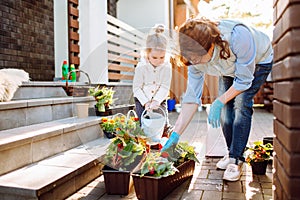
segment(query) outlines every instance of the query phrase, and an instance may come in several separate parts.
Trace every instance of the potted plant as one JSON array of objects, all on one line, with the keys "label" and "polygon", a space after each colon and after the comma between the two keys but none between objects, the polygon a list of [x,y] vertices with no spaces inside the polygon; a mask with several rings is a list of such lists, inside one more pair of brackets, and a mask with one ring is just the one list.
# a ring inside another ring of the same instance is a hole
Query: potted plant
[{"label": "potted plant", "polygon": [[112,128],[115,132],[115,137],[111,139],[111,142],[106,150],[106,154],[101,158],[101,162],[105,165],[102,171],[104,176],[104,180],[107,194],[127,195],[129,191],[132,184],[131,172],[139,165],[144,158],[144,155],[146,151],[146,140],[140,127],[138,118],[132,117],[114,117],[114,127]]},{"label": "potted plant", "polygon": [[265,144],[264,145],[262,141],[258,141],[254,142],[253,146],[249,147],[246,148],[246,155],[247,153],[246,161],[250,166],[251,164],[252,172],[252,173],[258,175],[262,175],[266,173],[266,170],[268,163],[272,158],[271,152],[273,151],[273,147],[272,144],[269,143]]},{"label": "potted plant", "polygon": [[[127,129],[134,124],[135,124],[139,123],[139,119],[135,117],[131,117],[127,119],[126,116],[120,113],[110,117],[102,117],[101,120],[100,126],[107,138],[111,138],[115,137],[116,131],[117,128],[121,129],[122,128],[127,128],[124,126],[129,126]],[[135,128],[134,126],[133,128]]]},{"label": "potted plant", "polygon": [[[89,95],[94,97],[96,101],[97,102],[95,106],[96,110],[96,114],[102,116],[111,114],[111,111],[110,113],[106,113],[104,112],[108,112],[109,107],[116,99],[113,98],[113,96],[115,92],[112,88],[108,88],[105,86],[100,87],[100,85],[99,85],[96,87],[90,88],[89,91]],[[101,113],[98,113],[99,112]]]},{"label": "potted plant", "polygon": [[106,117],[102,117],[104,118],[101,118],[101,121],[100,126],[103,131],[103,132],[107,138],[111,139],[111,138],[115,137],[115,132],[114,134],[116,123],[115,119]]},{"label": "potted plant", "polygon": [[144,162],[142,163],[140,171],[132,174],[136,195],[138,199],[150,200],[158,200],[162,199],[166,196],[177,187],[187,180],[192,177],[194,170],[195,162],[199,162],[196,156],[194,148],[185,142],[180,142],[175,148],[174,152],[162,152],[156,151],[148,153],[146,157]]}]

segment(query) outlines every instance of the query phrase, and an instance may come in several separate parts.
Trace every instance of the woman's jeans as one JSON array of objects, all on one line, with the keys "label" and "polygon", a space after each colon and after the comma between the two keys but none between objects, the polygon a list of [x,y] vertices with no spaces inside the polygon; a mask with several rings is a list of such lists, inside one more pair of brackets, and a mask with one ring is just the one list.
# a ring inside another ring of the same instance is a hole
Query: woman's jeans
[{"label": "woman's jeans", "polygon": [[[229,157],[234,158],[244,161],[246,160],[243,156],[244,150],[247,144],[251,128],[251,124],[252,120],[254,97],[264,83],[267,77],[271,71],[273,63],[269,63],[267,64],[257,64],[254,74],[254,79],[250,88],[246,90],[227,103],[222,110],[221,119],[222,128],[223,132],[229,152]],[[219,91],[221,95],[226,91],[232,86],[234,78],[222,76],[219,80]]]}]

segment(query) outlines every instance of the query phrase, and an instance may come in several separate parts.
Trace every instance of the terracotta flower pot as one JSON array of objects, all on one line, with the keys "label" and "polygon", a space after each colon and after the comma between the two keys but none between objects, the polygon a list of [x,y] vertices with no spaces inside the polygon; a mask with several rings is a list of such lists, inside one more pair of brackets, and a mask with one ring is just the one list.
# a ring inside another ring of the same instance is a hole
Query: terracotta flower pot
[{"label": "terracotta flower pot", "polygon": [[268,160],[261,162],[251,162],[252,173],[256,175],[264,175],[266,173],[266,169],[268,164]]},{"label": "terracotta flower pot", "polygon": [[184,182],[190,178],[191,178],[194,172],[195,164],[195,162],[191,160],[185,162],[177,167],[179,171],[172,175],[166,177],[160,178],[158,178],[150,176],[146,176],[140,177],[140,174],[132,174],[134,185],[135,190],[137,198],[143,200],[160,200],[167,196],[167,195]]}]

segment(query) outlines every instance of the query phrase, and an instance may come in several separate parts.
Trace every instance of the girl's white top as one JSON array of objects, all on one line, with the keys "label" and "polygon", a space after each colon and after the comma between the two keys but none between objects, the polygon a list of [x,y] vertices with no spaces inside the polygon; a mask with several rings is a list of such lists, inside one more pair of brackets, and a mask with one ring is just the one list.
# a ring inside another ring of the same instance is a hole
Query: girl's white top
[{"label": "girl's white top", "polygon": [[170,63],[166,61],[162,64],[156,67],[152,66],[148,61],[143,59],[137,65],[135,69],[135,73],[133,81],[133,91],[134,95],[140,102],[143,105],[152,100],[155,100],[161,103],[164,100],[168,98],[172,76],[172,68]]}]

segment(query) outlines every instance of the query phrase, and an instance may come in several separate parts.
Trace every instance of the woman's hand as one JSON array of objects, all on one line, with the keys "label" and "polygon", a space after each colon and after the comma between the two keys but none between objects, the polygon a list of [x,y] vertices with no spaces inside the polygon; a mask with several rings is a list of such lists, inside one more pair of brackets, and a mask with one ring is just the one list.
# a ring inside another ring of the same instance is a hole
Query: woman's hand
[{"label": "woman's hand", "polygon": [[220,121],[221,111],[224,106],[224,104],[218,99],[216,99],[212,104],[210,108],[208,119],[209,124],[211,124],[213,128],[217,128],[220,127]]},{"label": "woman's hand", "polygon": [[179,140],[180,136],[178,133],[174,132],[173,131],[166,143],[161,150],[161,152],[170,150],[172,147],[172,150],[175,149],[176,146]]}]

